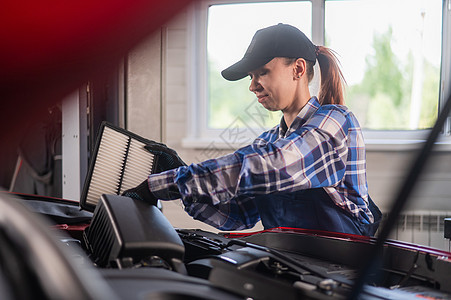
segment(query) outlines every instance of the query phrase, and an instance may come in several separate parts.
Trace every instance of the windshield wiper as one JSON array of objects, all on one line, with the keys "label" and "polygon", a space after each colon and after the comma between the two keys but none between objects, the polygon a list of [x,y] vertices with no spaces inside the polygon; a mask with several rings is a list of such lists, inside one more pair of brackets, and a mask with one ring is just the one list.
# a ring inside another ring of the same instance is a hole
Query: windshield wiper
[{"label": "windshield wiper", "polygon": [[362,290],[371,273],[380,261],[382,251],[384,244],[392,230],[396,225],[399,217],[408,200],[411,193],[431,153],[438,136],[442,129],[451,110],[451,95],[450,95],[438,117],[436,122],[429,135],[423,147],[420,151],[416,159],[411,166],[406,179],[402,185],[397,195],[394,199],[392,207],[377,239],[374,246],[372,247],[366,260],[357,277],[350,295],[350,299],[356,299]]}]

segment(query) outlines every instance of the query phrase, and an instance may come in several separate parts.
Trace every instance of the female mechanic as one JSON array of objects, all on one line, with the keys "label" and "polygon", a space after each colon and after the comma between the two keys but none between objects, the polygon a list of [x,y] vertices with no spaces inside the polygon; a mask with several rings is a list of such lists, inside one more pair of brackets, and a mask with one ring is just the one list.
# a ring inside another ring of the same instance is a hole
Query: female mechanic
[{"label": "female mechanic", "polygon": [[[287,227],[323,230],[371,236],[375,234],[380,218],[380,212],[369,196],[366,175],[365,146],[360,126],[355,116],[344,104],[344,80],[336,58],[331,50],[322,46],[316,46],[298,29],[288,24],[278,24],[257,31],[242,59],[221,72],[224,78],[233,81],[249,76],[251,80],[249,90],[255,94],[259,103],[271,111],[281,111],[283,115],[279,125],[261,134],[253,143],[225,156],[186,166],[182,163],[173,165],[174,169],[151,175],[139,186],[125,192],[124,195],[156,203],[157,199],[166,200],[181,199],[187,213],[194,218],[222,230],[237,230],[251,228],[261,219],[264,228]],[[317,97],[310,94],[309,83],[313,77],[316,60],[320,67],[320,90]],[[167,153],[177,154],[167,147]]]}]

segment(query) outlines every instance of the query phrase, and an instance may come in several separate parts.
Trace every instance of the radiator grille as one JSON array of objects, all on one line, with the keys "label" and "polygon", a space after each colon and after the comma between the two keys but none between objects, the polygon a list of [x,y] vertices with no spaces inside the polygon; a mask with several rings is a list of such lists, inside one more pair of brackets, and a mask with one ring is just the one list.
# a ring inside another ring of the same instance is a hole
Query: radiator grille
[{"label": "radiator grille", "polygon": [[109,257],[116,240],[116,236],[108,215],[107,211],[104,207],[103,208],[104,204],[101,200],[96,208],[95,214],[88,231],[85,232],[85,241],[88,246],[90,251],[95,259],[93,262],[100,266],[105,266],[109,261]]},{"label": "radiator grille", "polygon": [[155,206],[142,201],[126,197],[115,195],[102,195],[95,209],[91,223],[84,233],[84,241],[86,248],[90,254],[92,261],[101,267],[113,267],[122,266],[123,261],[138,263],[141,259],[146,259],[153,256],[157,256],[170,263],[174,260],[182,261],[184,254],[184,246],[178,234],[160,210]]}]

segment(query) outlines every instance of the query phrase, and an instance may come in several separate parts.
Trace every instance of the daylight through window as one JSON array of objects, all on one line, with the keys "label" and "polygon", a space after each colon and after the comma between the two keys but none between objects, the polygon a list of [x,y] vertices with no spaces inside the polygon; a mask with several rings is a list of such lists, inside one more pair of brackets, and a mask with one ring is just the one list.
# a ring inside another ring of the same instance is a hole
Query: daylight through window
[{"label": "daylight through window", "polygon": [[347,83],[346,103],[357,116],[363,128],[384,130],[395,129],[410,130],[430,128],[435,122],[438,111],[441,53],[442,2],[417,0],[405,1],[381,0],[349,1],[326,1],[325,20],[325,36],[326,46],[330,47],[338,53]]},{"label": "daylight through window", "polygon": [[[363,128],[381,130],[412,130],[429,128],[434,124],[438,111],[440,80],[441,54],[442,1],[438,0],[431,1],[417,0],[406,1],[388,0],[369,0],[363,1],[342,0],[325,2],[325,45],[336,51],[347,82],[346,103],[358,117]],[[248,90],[249,78],[230,83],[221,77],[220,71],[242,58],[253,35],[258,29],[280,23],[286,23],[296,26],[311,38],[313,21],[312,5],[310,1],[271,2],[211,5],[208,10],[207,32],[208,86],[206,109],[208,113],[207,128],[214,129],[222,129],[231,126],[252,129],[270,128],[280,121],[280,113],[269,113],[255,101],[254,94]]]},{"label": "daylight through window", "polygon": [[232,4],[210,6],[208,14],[208,33],[207,38],[208,60],[208,75],[209,80],[208,89],[208,127],[215,129],[226,128],[230,126],[253,129],[259,129],[269,128],[279,123],[281,112],[269,113],[255,99],[255,95],[248,90],[251,81],[247,78],[234,82],[229,82],[222,78],[221,71],[242,58],[255,32],[259,29],[280,23],[287,23],[302,29],[307,36],[311,37],[312,15],[310,2],[272,2],[266,3]]}]

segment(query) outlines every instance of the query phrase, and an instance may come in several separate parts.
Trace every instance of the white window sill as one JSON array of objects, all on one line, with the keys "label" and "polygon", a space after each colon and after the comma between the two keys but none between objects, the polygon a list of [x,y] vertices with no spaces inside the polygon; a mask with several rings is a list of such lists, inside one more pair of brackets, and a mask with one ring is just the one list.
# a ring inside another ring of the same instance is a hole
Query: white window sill
[{"label": "white window sill", "polygon": [[376,152],[381,151],[407,151],[420,149],[424,144],[425,140],[400,140],[378,139],[365,139],[365,143],[367,152],[371,152],[372,151]]},{"label": "white window sill", "polygon": [[[365,138],[366,148],[367,152],[390,151],[411,151],[421,149],[424,145],[426,139],[387,139]],[[205,137],[201,138],[186,138],[182,140],[182,147],[190,149],[210,149],[211,151],[218,150],[234,150],[247,145],[251,142],[249,141],[244,143],[226,142],[219,138],[210,138]],[[436,142],[436,146],[434,147],[434,151],[438,151],[451,152],[451,137],[442,137]]]}]

